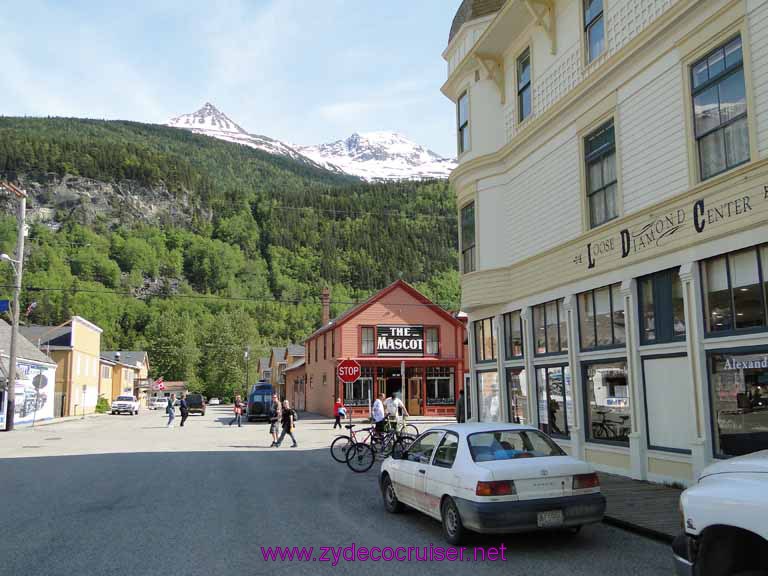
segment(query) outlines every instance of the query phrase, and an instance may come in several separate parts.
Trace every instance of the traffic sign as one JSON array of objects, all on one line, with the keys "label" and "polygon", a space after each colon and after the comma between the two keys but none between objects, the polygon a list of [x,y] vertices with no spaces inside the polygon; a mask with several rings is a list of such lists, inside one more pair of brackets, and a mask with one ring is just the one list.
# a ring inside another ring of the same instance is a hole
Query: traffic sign
[{"label": "traffic sign", "polygon": [[345,383],[351,383],[356,381],[361,376],[361,368],[358,362],[348,359],[340,362],[337,369],[337,373],[340,380]]}]

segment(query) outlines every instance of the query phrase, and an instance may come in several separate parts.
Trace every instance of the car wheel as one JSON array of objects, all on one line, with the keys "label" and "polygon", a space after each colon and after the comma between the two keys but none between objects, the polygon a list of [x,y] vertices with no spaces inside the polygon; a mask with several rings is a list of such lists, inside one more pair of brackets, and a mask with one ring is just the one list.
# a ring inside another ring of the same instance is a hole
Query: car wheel
[{"label": "car wheel", "polygon": [[116,411],[112,411],[111,413],[112,415],[116,415],[117,413]]},{"label": "car wheel", "polygon": [[394,490],[393,484],[388,474],[384,476],[382,483],[382,495],[385,508],[388,512],[393,514],[403,512],[404,506],[398,499]]},{"label": "car wheel", "polygon": [[446,497],[441,506],[442,530],[445,540],[452,545],[459,545],[465,537],[466,531],[461,520],[458,508],[452,498]]}]

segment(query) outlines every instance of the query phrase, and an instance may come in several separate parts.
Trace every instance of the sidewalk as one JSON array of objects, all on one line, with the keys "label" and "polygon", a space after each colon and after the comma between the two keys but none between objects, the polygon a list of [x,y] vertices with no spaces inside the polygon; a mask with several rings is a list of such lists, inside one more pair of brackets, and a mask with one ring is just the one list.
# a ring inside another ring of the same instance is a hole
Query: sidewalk
[{"label": "sidewalk", "polygon": [[681,530],[678,506],[681,489],[665,485],[655,484],[605,473],[599,473],[602,491],[608,501],[604,522],[669,543]]},{"label": "sidewalk", "polygon": [[32,422],[16,423],[15,425],[15,429],[28,429],[74,421],[88,420],[105,416],[108,414],[90,413],[84,416],[70,416],[34,421],[34,427]]}]

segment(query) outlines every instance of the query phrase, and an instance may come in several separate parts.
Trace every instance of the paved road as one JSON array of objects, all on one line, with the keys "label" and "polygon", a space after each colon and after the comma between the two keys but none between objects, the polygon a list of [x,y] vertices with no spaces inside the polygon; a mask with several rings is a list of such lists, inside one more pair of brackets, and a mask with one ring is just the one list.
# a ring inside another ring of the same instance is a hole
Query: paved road
[{"label": "paved road", "polygon": [[443,546],[439,524],[415,512],[392,516],[382,510],[374,471],[359,476],[331,460],[327,447],[332,434],[328,421],[301,420],[297,429],[300,448],[270,449],[266,426],[259,424],[228,428],[225,406],[202,417],[192,417],[185,428],[165,429],[161,413],[145,412],[138,416],[105,416],[0,435],[0,575],[178,575],[241,574],[300,575],[334,574],[547,575],[614,574],[637,575],[672,574],[668,547],[602,524],[585,528],[580,535],[545,534],[498,537],[474,536],[469,546],[507,546],[507,562],[341,562],[335,567],[323,562],[265,562],[261,556],[260,546],[368,546]]}]

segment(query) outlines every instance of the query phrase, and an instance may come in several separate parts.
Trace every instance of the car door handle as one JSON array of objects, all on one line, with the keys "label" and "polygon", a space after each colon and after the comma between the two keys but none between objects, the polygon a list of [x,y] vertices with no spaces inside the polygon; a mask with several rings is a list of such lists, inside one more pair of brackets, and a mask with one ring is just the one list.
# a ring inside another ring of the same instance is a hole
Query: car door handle
[{"label": "car door handle", "polygon": [[426,472],[426,470],[424,469],[419,469],[419,473],[421,474],[425,474]]}]

